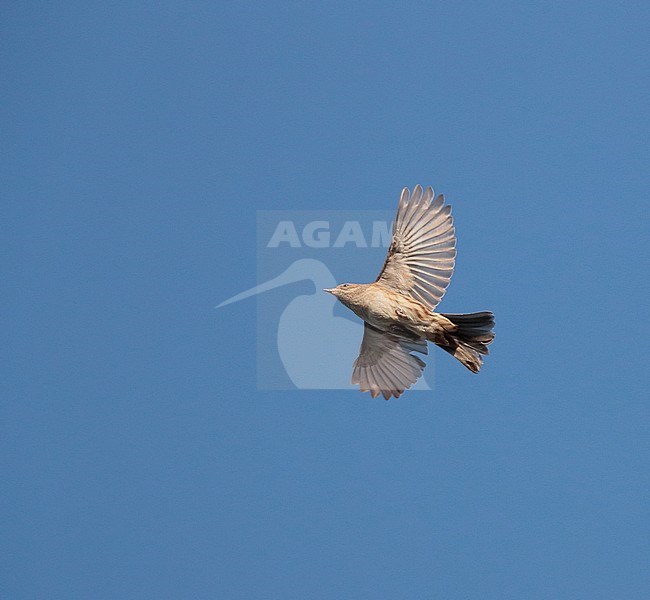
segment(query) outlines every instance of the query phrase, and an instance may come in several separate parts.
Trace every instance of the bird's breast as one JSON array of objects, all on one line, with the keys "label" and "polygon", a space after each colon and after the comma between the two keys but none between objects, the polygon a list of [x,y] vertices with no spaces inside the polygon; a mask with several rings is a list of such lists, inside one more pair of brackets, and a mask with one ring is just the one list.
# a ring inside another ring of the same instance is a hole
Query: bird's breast
[{"label": "bird's breast", "polygon": [[383,330],[387,330],[396,325],[400,325],[417,332],[431,320],[431,311],[425,306],[407,294],[402,294],[390,288],[382,286],[368,286],[365,300],[362,304],[360,312],[355,311],[359,316],[372,325]]}]

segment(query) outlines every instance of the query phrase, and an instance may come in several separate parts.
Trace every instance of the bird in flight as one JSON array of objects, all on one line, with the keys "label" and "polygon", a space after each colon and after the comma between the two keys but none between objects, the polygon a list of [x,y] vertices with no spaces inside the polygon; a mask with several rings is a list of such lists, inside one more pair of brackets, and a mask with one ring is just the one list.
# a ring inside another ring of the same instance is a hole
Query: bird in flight
[{"label": "bird in flight", "polygon": [[387,400],[399,396],[419,379],[426,365],[414,352],[428,354],[427,341],[431,341],[453,356],[472,372],[478,373],[483,362],[482,356],[489,353],[488,346],[494,339],[494,314],[488,311],[466,314],[445,314],[434,312],[449,284],[454,268],[456,253],[456,240],[450,205],[445,205],[443,194],[435,197],[431,186],[424,190],[418,184],[411,194],[408,188],[403,189],[393,227],[391,244],[383,267],[376,281],[369,284],[344,283],[325,291],[331,293],[364,321],[364,333],[359,355],[353,365],[352,384],[359,385],[362,392],[369,391],[374,398],[380,394]]}]

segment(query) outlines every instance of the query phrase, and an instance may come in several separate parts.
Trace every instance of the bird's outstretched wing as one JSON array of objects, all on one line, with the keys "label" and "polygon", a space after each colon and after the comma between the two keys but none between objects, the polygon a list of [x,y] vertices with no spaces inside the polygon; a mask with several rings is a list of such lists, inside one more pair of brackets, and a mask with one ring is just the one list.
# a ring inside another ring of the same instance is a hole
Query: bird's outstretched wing
[{"label": "bird's outstretched wing", "polygon": [[421,376],[426,363],[410,352],[428,353],[426,341],[422,339],[413,340],[405,337],[379,330],[365,322],[364,333],[359,355],[354,364],[351,384],[359,384],[361,392],[370,391],[373,398],[381,393],[387,401],[392,396],[399,397],[405,389],[410,388]]},{"label": "bird's outstretched wing", "polygon": [[434,309],[442,298],[449,284],[453,272],[456,253],[456,241],[450,205],[444,205],[444,198],[441,194],[434,199],[433,189],[428,186],[424,192],[418,184],[411,195],[407,187],[402,192],[396,216],[393,226],[393,236],[386,260],[377,282],[398,291],[407,292],[417,300]]}]

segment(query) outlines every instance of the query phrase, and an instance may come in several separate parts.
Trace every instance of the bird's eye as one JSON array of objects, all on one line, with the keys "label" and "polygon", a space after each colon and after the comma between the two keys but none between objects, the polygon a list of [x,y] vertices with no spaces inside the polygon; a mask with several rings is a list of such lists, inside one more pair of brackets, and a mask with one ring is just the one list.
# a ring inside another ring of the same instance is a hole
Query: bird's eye
[{"label": "bird's eye", "polygon": [[349,287],[349,284],[345,283],[340,287],[346,288]]}]

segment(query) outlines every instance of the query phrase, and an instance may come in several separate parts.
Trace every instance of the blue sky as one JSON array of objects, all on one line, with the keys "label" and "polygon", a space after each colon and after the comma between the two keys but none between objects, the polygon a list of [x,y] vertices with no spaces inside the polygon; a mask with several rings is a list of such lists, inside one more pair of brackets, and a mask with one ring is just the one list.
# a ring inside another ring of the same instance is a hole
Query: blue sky
[{"label": "blue sky", "polygon": [[[648,7],[643,3],[155,3],[67,3],[63,6],[13,2],[1,8],[2,133],[2,358],[0,451],[2,456],[0,596],[13,599],[216,598],[649,598],[649,501],[648,322]],[[259,210],[393,210],[402,186],[433,184],[453,204],[458,236],[458,266],[441,311],[494,310],[497,321],[497,340],[480,376],[473,376],[441,351],[435,355],[435,389],[386,402],[355,391],[257,390],[256,380],[257,326],[255,298],[214,311],[215,303],[257,284],[256,215]]]}]

